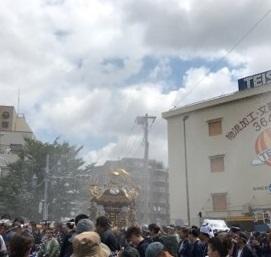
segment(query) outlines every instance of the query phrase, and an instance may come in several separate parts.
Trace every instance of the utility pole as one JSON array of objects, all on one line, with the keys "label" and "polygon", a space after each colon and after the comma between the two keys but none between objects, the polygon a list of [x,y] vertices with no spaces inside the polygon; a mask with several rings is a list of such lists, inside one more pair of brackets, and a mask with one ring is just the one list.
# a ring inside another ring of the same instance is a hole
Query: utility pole
[{"label": "utility pole", "polygon": [[48,192],[49,176],[49,154],[47,154],[46,157],[46,166],[45,170],[44,187],[44,201],[43,205],[44,203],[43,210],[43,220],[48,220]]},{"label": "utility pole", "polygon": [[154,116],[150,116],[146,113],[145,116],[138,116],[136,119],[137,124],[142,126],[144,131],[144,185],[143,183],[144,189],[144,199],[144,213],[143,222],[147,224],[149,224],[149,207],[150,209],[149,202],[149,197],[150,191],[149,193],[150,183],[150,176],[148,167],[149,157],[149,125],[150,125],[149,121],[153,122],[151,123],[152,125],[155,121],[156,117]]},{"label": "utility pole", "polygon": [[190,208],[190,204],[189,187],[188,169],[187,148],[187,143],[186,126],[186,122],[189,117],[190,116],[184,116],[183,119],[183,128],[184,146],[184,158],[185,172],[185,176],[186,198],[187,216],[187,221],[189,227],[191,225]]}]

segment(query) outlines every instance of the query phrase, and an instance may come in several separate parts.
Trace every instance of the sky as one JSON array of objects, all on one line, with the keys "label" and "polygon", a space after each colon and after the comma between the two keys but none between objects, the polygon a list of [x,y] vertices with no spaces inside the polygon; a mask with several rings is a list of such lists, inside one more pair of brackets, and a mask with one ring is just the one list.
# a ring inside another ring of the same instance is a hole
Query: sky
[{"label": "sky", "polygon": [[[156,122],[150,126],[150,158],[162,161],[167,165],[167,138],[166,121],[161,118],[161,113],[173,108],[238,91],[237,79],[271,69],[271,13],[271,1],[255,0],[126,0],[27,0],[0,1],[0,105],[15,105],[20,113],[24,113],[28,122],[38,139],[44,142],[51,142],[57,137],[72,144],[84,147],[81,154],[87,163],[97,162],[101,164],[106,160],[115,160],[125,157],[143,157],[143,129],[135,123],[136,117],[147,114],[157,116]],[[16,104],[20,90],[20,106]]]}]

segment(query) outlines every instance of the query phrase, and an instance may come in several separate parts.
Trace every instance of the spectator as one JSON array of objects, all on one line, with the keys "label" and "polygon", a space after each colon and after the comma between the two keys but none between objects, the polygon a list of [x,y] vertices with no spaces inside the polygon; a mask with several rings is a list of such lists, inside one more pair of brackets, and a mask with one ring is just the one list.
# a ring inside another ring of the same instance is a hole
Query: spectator
[{"label": "spectator", "polygon": [[37,227],[37,224],[35,222],[31,221],[30,223],[33,237],[34,239],[34,246],[32,250],[32,251],[36,252],[37,251],[39,246],[42,242],[42,236],[40,231]]},{"label": "spectator", "polygon": [[74,219],[70,219],[66,224],[68,231],[68,232],[65,236],[63,240],[63,244],[62,244],[59,257],[69,257],[72,255],[72,251],[73,252],[71,239],[74,233],[75,233],[75,229],[74,224],[75,226],[75,221]]},{"label": "spectator", "polygon": [[7,248],[4,240],[2,235],[4,234],[5,230],[4,224],[4,220],[0,220],[0,257],[5,256],[7,253]]},{"label": "spectator", "polygon": [[98,217],[96,221],[96,230],[100,236],[101,238],[102,243],[106,244],[110,249],[112,252],[116,252],[120,250],[120,247],[118,242],[111,230],[111,226],[110,222],[108,218],[104,216],[100,216],[102,217]]},{"label": "spectator", "polygon": [[166,235],[162,235],[160,238],[160,242],[162,243],[172,256],[176,257],[177,256],[178,246],[178,242],[177,237],[174,229],[174,233],[172,230],[172,229],[173,228],[169,229],[168,230],[169,233]]},{"label": "spectator", "polygon": [[[85,214],[80,214],[76,216],[74,220],[72,219],[68,221],[66,225],[67,225],[68,231],[67,235],[64,237],[62,247],[61,245],[60,256],[58,257],[70,257],[72,254],[73,253],[72,242],[73,239],[76,234],[76,227],[81,220],[88,219],[88,216]],[[79,227],[81,226],[80,224]],[[85,231],[87,231],[86,229]]]},{"label": "spectator", "polygon": [[214,235],[212,231],[212,230],[208,224],[205,224],[200,227],[200,232],[199,237],[202,243],[203,249],[203,256],[207,256],[208,254],[208,243],[210,239],[214,237]]},{"label": "spectator", "polygon": [[150,239],[146,238],[146,239],[143,238],[142,233],[140,228],[136,226],[133,226],[129,227],[126,233],[126,237],[129,243],[133,245],[138,251],[140,255],[140,257],[145,257],[145,252],[147,248],[150,243]]},{"label": "spectator", "polygon": [[247,242],[248,242],[248,238],[246,234],[242,232],[240,232],[238,236],[237,234],[237,242],[238,248],[237,257],[256,257],[253,254],[252,250],[248,247]]},{"label": "spectator", "polygon": [[162,243],[158,242],[154,242],[150,244],[149,244],[146,250],[146,257],[172,257],[172,256],[168,250],[165,247]]},{"label": "spectator", "polygon": [[191,256],[194,257],[204,257],[204,250],[203,245],[200,240],[199,237],[199,229],[197,228],[192,228],[189,232],[189,239],[191,243]]},{"label": "spectator", "polygon": [[123,250],[120,252],[119,257],[140,257],[140,255],[138,251],[133,247],[129,246],[127,247]]},{"label": "spectator", "polygon": [[83,219],[78,222],[76,227],[75,230],[76,234],[81,234],[79,233],[94,231],[95,227],[93,222],[90,219],[86,218],[87,219]]},{"label": "spectator", "polygon": [[46,229],[44,240],[38,253],[38,257],[59,257],[60,251],[60,246],[57,240],[54,236],[54,229],[51,227],[50,227]]},{"label": "spectator", "polygon": [[78,222],[83,219],[88,219],[89,218],[88,215],[84,214],[80,214],[76,216],[74,222],[75,222],[75,226],[77,226]]},{"label": "spectator", "polygon": [[161,237],[160,227],[156,224],[152,223],[154,224],[150,224],[148,227],[150,235],[151,238],[153,242],[161,242],[161,240],[160,235]]},{"label": "spectator", "polygon": [[224,257],[228,256],[229,250],[231,247],[231,241],[226,237],[212,237],[208,242],[208,256],[211,257]]},{"label": "spectator", "polygon": [[178,252],[177,250],[178,257],[191,257],[191,243],[189,241],[188,237],[189,233],[189,229],[185,227],[184,227],[180,229],[179,234],[181,240],[178,247]]},{"label": "spectator", "polygon": [[76,236],[75,237],[73,241],[73,247],[74,251],[72,257],[89,257],[93,256],[98,257],[109,257],[110,253],[110,249],[106,246],[101,243],[101,240],[99,235],[95,232],[84,232],[82,233],[81,233]]},{"label": "spectator", "polygon": [[33,238],[27,233],[25,233],[21,232],[23,233],[18,233],[14,235],[11,239],[9,243],[9,257],[27,257],[30,255],[31,249],[33,245]]},{"label": "spectator", "polygon": [[262,239],[261,240],[261,244],[262,256],[265,257],[271,257],[271,235],[270,233],[268,234],[263,235]]}]

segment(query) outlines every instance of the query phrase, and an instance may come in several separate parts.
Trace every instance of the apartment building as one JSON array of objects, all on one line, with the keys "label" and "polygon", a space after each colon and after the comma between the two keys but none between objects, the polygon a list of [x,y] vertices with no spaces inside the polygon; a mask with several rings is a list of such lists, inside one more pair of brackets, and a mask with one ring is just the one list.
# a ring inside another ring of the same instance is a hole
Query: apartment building
[{"label": "apartment building", "polygon": [[229,95],[171,110],[162,114],[167,121],[168,128],[169,170],[169,185],[171,221],[177,223],[198,224],[200,217],[206,217],[232,219],[237,219],[246,215],[252,215],[259,212],[270,217],[271,203],[271,71],[258,74],[239,80],[239,91]]}]

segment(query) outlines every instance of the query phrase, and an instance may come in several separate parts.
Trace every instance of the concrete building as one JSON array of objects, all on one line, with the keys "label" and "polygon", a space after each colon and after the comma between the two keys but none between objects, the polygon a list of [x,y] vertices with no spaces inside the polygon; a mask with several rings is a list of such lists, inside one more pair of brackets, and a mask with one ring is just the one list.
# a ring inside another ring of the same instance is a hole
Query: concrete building
[{"label": "concrete building", "polygon": [[[144,159],[128,158],[124,158],[117,161],[108,161],[103,165],[94,167],[91,172],[92,176],[90,179],[90,182],[99,184],[108,183],[108,178],[107,174],[117,169],[121,168],[125,170],[130,174],[134,184],[139,187],[140,193],[136,201],[136,216],[137,222],[142,223],[150,223],[155,222],[161,224],[169,224],[169,208],[168,177],[168,173],[161,163],[159,163],[153,160],[149,160],[149,164],[150,184],[147,190],[144,187],[144,176],[143,172],[145,172],[144,163]],[[149,207],[147,210],[145,209],[144,200],[147,195],[148,197]],[[146,216],[146,212],[148,219],[143,221]]]},{"label": "concrete building", "polygon": [[[263,84],[258,83],[260,76],[265,76],[261,74],[247,78],[248,86],[235,93],[206,101],[174,109],[162,114],[167,121],[168,129],[170,208],[172,222],[198,224],[200,213],[203,217],[222,218],[233,220],[246,216],[270,218],[271,204],[271,82],[266,79]],[[266,75],[271,78],[271,71]]]},{"label": "concrete building", "polygon": [[7,165],[12,162],[16,161],[17,159],[16,153],[21,149],[24,143],[24,138],[33,138],[34,136],[32,131],[26,121],[24,115],[20,114],[17,114],[13,106],[0,106],[0,176],[4,175],[7,171]]}]

